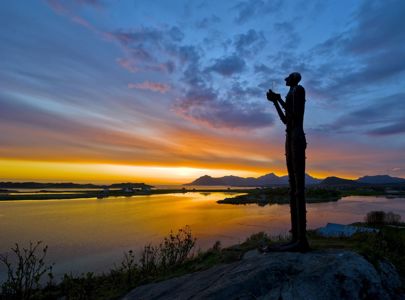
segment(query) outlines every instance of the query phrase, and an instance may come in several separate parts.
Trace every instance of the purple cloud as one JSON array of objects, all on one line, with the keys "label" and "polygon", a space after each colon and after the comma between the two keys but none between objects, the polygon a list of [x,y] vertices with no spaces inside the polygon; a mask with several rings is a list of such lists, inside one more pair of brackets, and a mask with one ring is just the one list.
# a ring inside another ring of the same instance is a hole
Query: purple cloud
[{"label": "purple cloud", "polygon": [[170,90],[171,87],[167,84],[160,83],[147,81],[143,81],[145,82],[137,83],[130,83],[128,84],[128,88],[133,89],[149,90],[151,91],[158,92],[163,94]]},{"label": "purple cloud", "polygon": [[238,56],[234,54],[234,55],[217,59],[215,60],[214,64],[207,69],[208,70],[216,72],[224,76],[232,76],[232,75],[240,73],[244,71],[246,67],[246,64],[244,60]]},{"label": "purple cloud", "polygon": [[222,128],[242,130],[249,130],[272,126],[274,122],[273,116],[264,105],[268,103],[259,104],[248,100],[252,96],[259,96],[261,90],[249,88],[244,88],[235,83],[233,87],[224,97],[219,96],[218,92],[211,88],[202,86],[196,87],[191,87],[183,97],[177,100],[173,108],[176,113],[191,121],[208,126],[216,128]]}]

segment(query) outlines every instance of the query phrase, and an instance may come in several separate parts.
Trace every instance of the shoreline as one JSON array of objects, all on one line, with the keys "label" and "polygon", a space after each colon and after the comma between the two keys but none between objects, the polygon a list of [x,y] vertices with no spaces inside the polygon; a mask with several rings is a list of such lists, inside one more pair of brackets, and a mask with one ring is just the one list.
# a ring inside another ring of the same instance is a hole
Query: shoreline
[{"label": "shoreline", "polygon": [[[48,190],[30,191],[2,190],[0,193],[0,201],[46,200],[62,200],[85,199],[95,198],[101,200],[111,197],[123,197],[144,196],[164,194],[183,193],[181,194],[192,193],[211,193],[244,194],[216,201],[219,204],[230,204],[234,205],[249,204],[256,204],[260,206],[275,204],[289,204],[288,187],[266,188],[248,188],[238,187],[234,189],[230,187],[223,189],[200,189],[196,188],[188,189],[184,187],[180,189],[164,189],[127,191],[123,190],[111,190],[107,192],[98,190],[66,190],[56,191]],[[340,190],[332,188],[307,188],[306,193],[306,203],[316,203],[337,201],[344,197],[351,196],[380,196],[400,198],[405,198],[405,193],[390,193],[383,190],[375,191],[354,189],[350,190]]]},{"label": "shoreline", "polygon": [[194,189],[190,190],[186,189],[163,189],[147,191],[141,191],[127,192],[119,190],[115,191],[111,191],[106,195],[102,195],[100,191],[61,191],[33,192],[27,193],[11,191],[14,194],[0,193],[0,201],[11,201],[34,200],[61,200],[84,199],[96,198],[100,200],[107,199],[110,197],[121,197],[144,196],[163,194],[182,193],[184,194],[192,192],[203,193],[208,193],[219,192],[232,194],[249,193],[255,190],[250,189],[242,189]]}]

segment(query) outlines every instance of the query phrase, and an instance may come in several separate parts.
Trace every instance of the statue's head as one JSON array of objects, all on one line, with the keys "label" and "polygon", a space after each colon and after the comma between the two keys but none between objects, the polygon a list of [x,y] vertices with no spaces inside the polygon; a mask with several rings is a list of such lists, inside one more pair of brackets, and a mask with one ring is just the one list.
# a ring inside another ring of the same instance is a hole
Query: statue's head
[{"label": "statue's head", "polygon": [[300,73],[296,72],[294,72],[289,75],[289,76],[285,78],[286,84],[286,86],[293,86],[291,87],[298,85],[301,79],[301,77]]}]

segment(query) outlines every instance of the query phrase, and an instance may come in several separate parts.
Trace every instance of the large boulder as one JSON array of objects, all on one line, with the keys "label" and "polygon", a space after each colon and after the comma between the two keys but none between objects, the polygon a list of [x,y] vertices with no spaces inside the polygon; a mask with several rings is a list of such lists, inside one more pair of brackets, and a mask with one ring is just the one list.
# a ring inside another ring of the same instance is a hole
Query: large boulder
[{"label": "large boulder", "polygon": [[405,299],[398,293],[401,283],[399,277],[392,264],[385,262],[380,262],[376,268],[360,255],[350,251],[335,250],[321,251],[313,251],[305,254],[297,253],[273,253],[261,254],[254,250],[246,253],[243,259],[234,263],[219,265],[204,271],[197,272],[157,283],[149,284],[138,287],[125,296],[124,300],[159,299],[265,299],[283,300],[290,299],[331,299]]}]

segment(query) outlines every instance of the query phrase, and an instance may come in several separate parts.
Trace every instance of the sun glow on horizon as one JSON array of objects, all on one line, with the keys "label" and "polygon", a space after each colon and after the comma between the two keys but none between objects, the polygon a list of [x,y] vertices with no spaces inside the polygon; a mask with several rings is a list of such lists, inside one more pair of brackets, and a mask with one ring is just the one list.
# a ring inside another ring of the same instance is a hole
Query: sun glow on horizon
[{"label": "sun glow on horizon", "polygon": [[213,177],[219,177],[229,175],[234,175],[243,177],[247,177],[251,176],[256,177],[262,175],[262,173],[243,170],[218,169],[200,168],[178,166],[140,166],[98,163],[30,161],[16,160],[0,160],[0,165],[1,181],[67,181],[97,183],[122,182],[129,181],[143,182],[153,184],[181,184],[188,183],[203,175],[209,175]]}]

